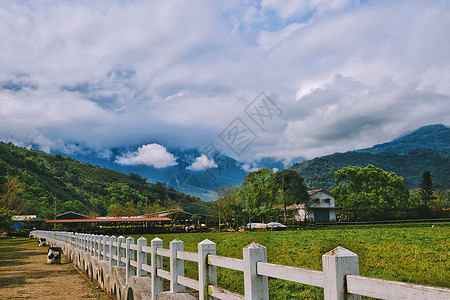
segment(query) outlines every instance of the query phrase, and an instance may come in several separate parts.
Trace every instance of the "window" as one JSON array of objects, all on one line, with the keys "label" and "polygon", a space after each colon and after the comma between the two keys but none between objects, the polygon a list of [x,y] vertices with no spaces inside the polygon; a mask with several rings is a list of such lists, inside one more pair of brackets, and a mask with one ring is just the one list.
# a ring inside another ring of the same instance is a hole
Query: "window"
[{"label": "window", "polygon": [[330,204],[330,199],[325,199],[325,204]]}]

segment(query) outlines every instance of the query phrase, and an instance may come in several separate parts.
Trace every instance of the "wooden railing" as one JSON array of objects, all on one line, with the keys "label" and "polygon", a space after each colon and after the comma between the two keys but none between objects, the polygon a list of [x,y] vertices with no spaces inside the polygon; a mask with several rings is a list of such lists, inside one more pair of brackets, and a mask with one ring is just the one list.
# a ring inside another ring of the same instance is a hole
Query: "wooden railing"
[{"label": "wooden railing", "polygon": [[[146,238],[140,237],[135,244],[134,238],[119,237],[67,232],[41,231],[35,231],[31,233],[38,237],[46,237],[49,242],[56,241],[72,248],[86,253],[101,260],[109,262],[111,267],[116,266],[122,266],[126,268],[126,281],[132,276],[146,277],[150,275],[151,283],[151,296],[153,300],[163,290],[163,279],[170,281],[170,292],[182,292],[186,287],[199,291],[199,299],[269,299],[268,278],[275,278],[324,288],[324,299],[328,300],[343,299],[360,299],[361,295],[382,299],[450,299],[450,289],[438,287],[434,287],[359,276],[358,255],[342,247],[338,247],[322,256],[323,271],[312,270],[275,264],[267,263],[267,249],[254,242],[243,249],[243,259],[230,258],[216,255],[216,244],[208,240],[198,243],[198,253],[184,251],[183,241],[176,239],[170,242],[169,249],[164,249],[162,239],[154,238],[148,247]],[[221,288],[217,284],[217,267],[244,272],[244,296]],[[190,261],[198,264],[198,279],[185,277],[184,270],[184,261]],[[163,257],[168,257],[170,261],[170,271],[163,270]],[[151,259],[147,260],[148,254]]]}]

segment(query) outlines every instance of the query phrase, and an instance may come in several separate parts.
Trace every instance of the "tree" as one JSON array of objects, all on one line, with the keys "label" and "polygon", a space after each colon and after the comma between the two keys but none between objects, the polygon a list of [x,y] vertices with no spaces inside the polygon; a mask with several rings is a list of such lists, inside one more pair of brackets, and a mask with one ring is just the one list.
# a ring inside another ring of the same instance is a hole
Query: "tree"
[{"label": "tree", "polygon": [[17,213],[21,213],[22,211],[26,209],[26,203],[21,200],[21,195],[24,189],[20,185],[20,181],[16,178],[7,178],[0,192],[0,207],[9,210],[13,210]]},{"label": "tree", "polygon": [[2,207],[0,207],[0,229],[3,233],[3,231],[8,231],[12,230],[13,226],[12,217],[16,213],[14,210],[10,210]]},{"label": "tree", "polygon": [[138,209],[134,207],[134,203],[131,201],[130,201],[126,203],[124,207],[124,215],[129,217],[133,216],[137,216],[139,214],[139,210]]},{"label": "tree", "polygon": [[108,216],[116,217],[123,216],[124,212],[124,211],[121,205],[116,203],[115,204],[111,204],[108,208]]},{"label": "tree", "polygon": [[334,172],[335,182],[338,185],[332,192],[338,196],[337,203],[345,209],[350,219],[359,220],[369,220],[386,218],[386,213],[391,212],[395,209],[404,208],[408,206],[409,191],[405,186],[405,182],[403,178],[398,176],[392,172],[389,173],[372,165],[368,165],[367,167],[363,168],[352,166],[346,167]]},{"label": "tree", "polygon": [[419,193],[421,197],[422,203],[424,206],[428,206],[430,201],[434,200],[436,197],[434,194],[432,180],[430,171],[424,171],[421,178],[420,189]]},{"label": "tree", "polygon": [[21,196],[23,189],[20,185],[20,181],[16,178],[12,178],[4,177],[2,181],[3,185],[0,188],[0,229],[8,231],[12,229],[12,216],[16,214],[20,213],[26,209],[26,202],[22,201]]},{"label": "tree", "polygon": [[251,172],[244,177],[244,181],[242,185],[241,195],[246,205],[245,205],[248,213],[249,223],[251,223],[251,216],[252,210],[259,208],[263,204],[267,204],[272,202],[270,190],[269,185],[269,181],[272,175],[273,175],[273,171],[266,168],[264,168],[257,171]]},{"label": "tree", "polygon": [[304,184],[304,179],[297,171],[290,169],[279,171],[273,175],[270,181],[270,188],[274,197],[277,201],[279,203],[283,204],[284,212],[284,222],[286,222],[287,218],[286,214],[288,205],[296,203],[302,203],[307,205],[309,201],[309,196],[307,192],[306,188]]},{"label": "tree", "polygon": [[240,195],[239,194],[240,188],[236,186],[225,186],[216,189],[217,200],[212,203],[211,210],[211,215],[219,220],[220,225],[220,221],[224,221],[227,227],[233,222],[235,228],[236,227],[242,213],[243,208]]}]

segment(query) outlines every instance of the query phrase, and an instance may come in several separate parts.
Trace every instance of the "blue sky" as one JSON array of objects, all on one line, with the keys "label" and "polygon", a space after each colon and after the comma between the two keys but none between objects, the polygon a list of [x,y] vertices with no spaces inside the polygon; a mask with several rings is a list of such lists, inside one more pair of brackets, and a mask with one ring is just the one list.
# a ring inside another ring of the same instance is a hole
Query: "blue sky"
[{"label": "blue sky", "polygon": [[[450,124],[450,7],[449,1],[312,1],[263,0],[256,1],[3,1],[0,10],[0,140],[13,142],[17,145],[73,155],[87,152],[108,159],[114,149],[129,149],[116,162],[125,164],[174,165],[174,158],[169,151],[174,148],[204,148],[212,141],[225,154],[247,163],[266,156],[288,161],[296,157],[311,158],[332,153],[367,147],[384,142],[424,125],[437,123]],[[237,118],[253,132],[255,139],[241,151],[235,151],[223,140],[224,133]],[[262,91],[279,111],[260,126],[245,112]],[[205,157],[198,157],[208,166],[215,165]]]}]

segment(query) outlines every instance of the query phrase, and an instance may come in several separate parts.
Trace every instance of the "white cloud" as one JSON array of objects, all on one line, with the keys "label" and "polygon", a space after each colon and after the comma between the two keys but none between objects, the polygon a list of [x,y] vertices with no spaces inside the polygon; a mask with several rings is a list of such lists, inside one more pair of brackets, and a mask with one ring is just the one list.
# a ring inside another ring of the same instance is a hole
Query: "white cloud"
[{"label": "white cloud", "polygon": [[245,171],[246,172],[250,173],[251,172],[257,171],[261,168],[258,167],[254,167],[249,164],[245,163],[241,165],[241,169]]},{"label": "white cloud", "polygon": [[298,16],[303,16],[307,15],[311,13],[316,13],[321,14],[340,10],[348,6],[355,1],[351,0],[263,0],[260,6],[267,8],[277,11],[282,18],[286,19]]},{"label": "white cloud", "polygon": [[[252,127],[259,138],[237,159],[249,162],[262,157],[274,157],[286,161],[298,156],[311,157],[368,146],[387,141],[403,133],[430,123],[450,124],[450,87],[450,41],[447,36],[450,25],[450,7],[445,2],[403,1],[329,1],[321,0],[301,1],[265,0],[259,3],[235,1],[211,2],[191,1],[101,1],[3,2],[0,10],[0,139],[26,146],[30,145],[49,152],[57,151],[70,154],[93,150],[101,157],[110,157],[111,149],[135,147],[157,141],[167,147],[202,148],[212,141],[219,141],[218,136],[234,118],[240,117],[250,126],[256,126],[242,111],[262,90],[269,95],[284,112],[281,118],[273,119],[265,131]],[[225,145],[221,145],[225,155],[234,155]]]},{"label": "white cloud", "polygon": [[136,151],[132,153],[128,153],[122,156],[117,158],[116,163],[123,165],[143,165],[152,166],[156,168],[163,168],[176,165],[176,159],[172,154],[168,152],[164,146],[154,143],[141,146]]},{"label": "white cloud", "polygon": [[214,160],[209,158],[204,154],[202,154],[202,155],[196,158],[192,165],[188,166],[186,169],[194,171],[201,171],[205,170],[209,168],[216,168],[218,167]]}]

